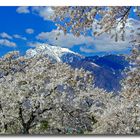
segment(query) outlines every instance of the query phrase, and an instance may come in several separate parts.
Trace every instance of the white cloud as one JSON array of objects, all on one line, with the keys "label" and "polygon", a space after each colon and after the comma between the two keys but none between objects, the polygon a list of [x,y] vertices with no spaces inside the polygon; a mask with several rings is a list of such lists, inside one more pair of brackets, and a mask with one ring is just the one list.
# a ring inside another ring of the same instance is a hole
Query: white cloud
[{"label": "white cloud", "polygon": [[93,46],[87,47],[89,46],[81,46],[80,49],[81,51],[87,53],[102,52],[106,52],[115,51],[113,52],[117,51],[115,52],[127,50],[131,46],[128,41],[123,41],[115,42],[112,38],[112,41],[110,38],[106,38],[102,37],[104,38],[100,37],[102,38],[95,40],[94,39]]},{"label": "white cloud", "polygon": [[127,49],[131,46],[130,45],[128,40],[124,41],[121,41],[115,42],[115,40],[110,38],[111,37],[104,34],[96,38],[94,38],[90,36],[85,36],[81,35],[80,37],[77,37],[72,34],[69,33],[65,35],[64,34],[62,31],[54,30],[50,32],[42,32],[37,36],[35,37],[39,40],[41,40],[50,44],[65,47],[70,48],[76,45],[80,45],[81,46],[80,49],[82,52],[90,53],[95,52],[103,52],[118,51],[122,51]]},{"label": "white cloud", "polygon": [[9,39],[13,39],[11,38],[13,37],[8,34],[4,32],[2,33],[0,33],[0,37]]},{"label": "white cloud", "polygon": [[34,32],[35,31],[31,28],[29,28],[24,31],[28,34],[33,34]]},{"label": "white cloud", "polygon": [[17,13],[21,14],[22,13],[27,14],[28,13],[32,13],[38,15],[44,19],[45,20],[50,20],[51,18],[52,15],[53,17],[54,12],[52,8],[47,6],[32,6],[31,9],[31,11],[28,6],[22,6],[20,7],[19,7],[16,9]]},{"label": "white cloud", "polygon": [[130,47],[131,46],[129,42],[130,41],[125,40],[127,41],[121,41],[115,42],[112,38],[111,40],[108,36],[108,38],[103,37],[99,37],[101,38],[94,41],[94,42],[96,50],[97,51],[106,51],[104,52],[113,51],[119,51],[124,50]]},{"label": "white cloud", "polygon": [[16,47],[16,43],[10,41],[6,39],[0,39],[0,45],[5,46],[12,47]]},{"label": "white cloud", "polygon": [[14,34],[13,37],[17,39],[26,40],[28,39],[25,37],[20,36],[22,35]]},{"label": "white cloud", "polygon": [[89,36],[86,36],[86,37],[82,35],[79,37],[74,36],[73,34],[69,34],[65,35],[63,32],[63,31],[54,30],[50,32],[41,32],[36,38],[39,40],[45,41],[53,45],[56,45],[69,48],[75,46],[73,45],[87,44],[85,45],[93,44],[93,38]]},{"label": "white cloud", "polygon": [[29,7],[27,6],[20,6],[22,7],[18,7],[16,10],[16,12],[21,14],[21,13],[25,14],[30,13]]},{"label": "white cloud", "polygon": [[53,16],[54,12],[52,8],[51,7],[43,6],[44,7],[40,6],[35,6],[37,7],[32,7],[33,14],[34,13],[38,15],[44,19],[44,20],[48,20],[52,17],[50,16]]}]

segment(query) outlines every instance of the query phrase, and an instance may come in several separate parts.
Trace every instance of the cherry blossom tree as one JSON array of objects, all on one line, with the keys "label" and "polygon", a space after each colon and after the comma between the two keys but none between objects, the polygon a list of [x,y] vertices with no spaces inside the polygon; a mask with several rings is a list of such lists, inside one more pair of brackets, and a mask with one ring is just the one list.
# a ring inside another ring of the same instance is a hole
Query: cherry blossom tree
[{"label": "cherry blossom tree", "polygon": [[[80,70],[76,69],[75,70],[71,69],[68,65],[60,63],[53,63],[48,60],[45,56],[37,56],[33,58],[26,60],[26,58],[22,58],[22,66],[21,63],[21,58],[16,54],[19,54],[15,52],[5,55],[1,61],[2,68],[6,67],[10,65],[9,69],[7,69],[8,73],[3,75],[4,80],[0,83],[0,118],[1,116],[0,125],[0,133],[3,134],[67,134],[71,133],[74,134],[83,133],[86,131],[91,131],[93,123],[93,115],[91,118],[89,108],[92,104],[92,100],[88,97],[88,91],[92,89],[92,82],[93,80],[91,74],[81,69]],[[92,93],[97,94],[102,91],[95,89]],[[87,93],[87,97],[83,98],[84,92]],[[12,72],[13,68],[18,68],[14,73]],[[10,58],[10,62],[6,59]],[[21,68],[22,70],[18,69]]]}]

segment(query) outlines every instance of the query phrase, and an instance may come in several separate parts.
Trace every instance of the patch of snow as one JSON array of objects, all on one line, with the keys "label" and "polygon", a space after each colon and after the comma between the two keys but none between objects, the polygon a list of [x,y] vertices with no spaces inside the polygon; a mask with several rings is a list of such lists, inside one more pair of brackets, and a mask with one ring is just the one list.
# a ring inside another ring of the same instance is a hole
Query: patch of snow
[{"label": "patch of snow", "polygon": [[96,67],[100,67],[100,66],[92,62],[91,63],[92,65]]}]

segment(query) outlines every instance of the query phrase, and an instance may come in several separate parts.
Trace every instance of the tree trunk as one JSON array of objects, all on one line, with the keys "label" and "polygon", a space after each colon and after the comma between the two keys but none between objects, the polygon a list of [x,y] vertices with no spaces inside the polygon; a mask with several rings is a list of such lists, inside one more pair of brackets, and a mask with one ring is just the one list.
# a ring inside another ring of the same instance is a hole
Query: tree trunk
[{"label": "tree trunk", "polygon": [[29,132],[29,128],[25,127],[24,127],[22,131],[22,134],[27,134],[28,136]]}]

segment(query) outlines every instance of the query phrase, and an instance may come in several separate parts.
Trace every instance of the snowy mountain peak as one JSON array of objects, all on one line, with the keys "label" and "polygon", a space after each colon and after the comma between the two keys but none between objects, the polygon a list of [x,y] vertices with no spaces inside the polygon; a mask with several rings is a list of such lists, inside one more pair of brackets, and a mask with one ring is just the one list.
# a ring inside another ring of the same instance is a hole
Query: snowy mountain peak
[{"label": "snowy mountain peak", "polygon": [[29,57],[33,57],[40,54],[43,55],[47,55],[52,58],[59,62],[61,62],[61,58],[63,55],[68,53],[76,55],[80,57],[81,57],[79,54],[69,50],[68,48],[64,48],[57,46],[53,46],[46,44],[41,44],[35,47],[37,48],[34,49],[30,49],[26,51],[26,57],[31,58]]}]

